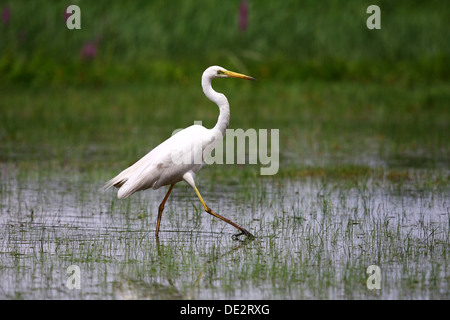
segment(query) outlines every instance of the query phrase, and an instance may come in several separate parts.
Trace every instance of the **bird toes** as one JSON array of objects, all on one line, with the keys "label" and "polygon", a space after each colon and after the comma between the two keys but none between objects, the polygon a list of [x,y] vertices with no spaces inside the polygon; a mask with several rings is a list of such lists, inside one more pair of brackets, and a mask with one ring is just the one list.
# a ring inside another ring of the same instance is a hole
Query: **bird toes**
[{"label": "bird toes", "polygon": [[239,237],[243,235],[246,237],[244,240],[254,240],[255,238],[251,233],[244,229],[240,232],[238,233],[233,235],[232,238],[234,240],[242,240]]}]

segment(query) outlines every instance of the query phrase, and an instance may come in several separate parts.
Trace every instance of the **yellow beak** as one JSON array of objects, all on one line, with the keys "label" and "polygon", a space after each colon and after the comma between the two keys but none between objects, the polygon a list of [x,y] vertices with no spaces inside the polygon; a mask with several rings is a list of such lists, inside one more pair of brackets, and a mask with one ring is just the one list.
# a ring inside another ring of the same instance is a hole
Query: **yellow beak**
[{"label": "yellow beak", "polygon": [[227,75],[229,77],[244,79],[251,80],[256,80],[255,78],[242,74],[226,70],[228,71],[223,71],[223,74]]}]

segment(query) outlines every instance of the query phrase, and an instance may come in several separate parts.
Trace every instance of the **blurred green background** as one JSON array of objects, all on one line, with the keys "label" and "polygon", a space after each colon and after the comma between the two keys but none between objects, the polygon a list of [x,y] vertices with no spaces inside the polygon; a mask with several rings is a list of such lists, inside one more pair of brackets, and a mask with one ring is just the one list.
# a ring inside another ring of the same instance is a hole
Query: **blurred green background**
[{"label": "blurred green background", "polygon": [[[450,3],[446,1],[381,1],[337,0],[314,1],[310,0],[260,1],[178,1],[29,1],[1,1],[2,19],[0,30],[0,83],[22,83],[35,85],[101,83],[118,83],[134,81],[159,81],[163,80],[190,81],[189,71],[199,73],[207,66],[219,63],[242,71],[250,70],[259,77],[268,77],[288,80],[315,77],[327,79],[420,80],[433,81],[448,80],[450,73],[450,42],[448,36],[450,16]],[[65,23],[65,10],[69,4],[77,4],[81,10],[81,30],[69,30]],[[370,30],[366,27],[367,7],[376,3],[381,9],[381,30]]]},{"label": "blurred green background", "polygon": [[[0,5],[0,161],[25,165],[78,168],[108,168],[112,173],[132,163],[171,134],[173,130],[188,126],[201,119],[206,127],[213,127],[219,113],[203,95],[200,86],[201,75],[206,66],[217,65],[256,77],[258,82],[223,80],[214,82],[214,87],[228,96],[231,106],[231,128],[280,129],[281,175],[316,174],[329,174],[338,171],[364,173],[375,168],[416,167],[446,168],[449,160],[450,52],[450,1],[426,1],[294,0],[272,1],[237,0],[231,1],[57,1],[1,0]],[[81,30],[69,30],[66,26],[66,7],[73,3],[81,8]],[[381,8],[381,30],[370,30],[366,27],[367,7],[374,4]]]}]

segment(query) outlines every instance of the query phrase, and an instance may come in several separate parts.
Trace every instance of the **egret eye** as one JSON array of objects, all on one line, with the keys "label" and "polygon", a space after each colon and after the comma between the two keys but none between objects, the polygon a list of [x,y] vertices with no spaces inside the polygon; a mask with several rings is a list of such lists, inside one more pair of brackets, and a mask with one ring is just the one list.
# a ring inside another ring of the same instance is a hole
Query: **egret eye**
[{"label": "egret eye", "polygon": [[218,69],[217,74],[220,75],[224,74],[224,71],[223,70],[219,70]]}]

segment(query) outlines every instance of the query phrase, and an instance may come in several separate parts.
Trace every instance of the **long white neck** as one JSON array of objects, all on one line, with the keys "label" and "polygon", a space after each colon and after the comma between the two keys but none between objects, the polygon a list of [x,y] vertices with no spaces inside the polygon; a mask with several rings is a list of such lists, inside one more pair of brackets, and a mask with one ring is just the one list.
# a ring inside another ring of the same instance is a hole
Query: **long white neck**
[{"label": "long white neck", "polygon": [[212,88],[211,84],[212,78],[203,76],[202,79],[202,86],[204,93],[208,99],[217,104],[219,108],[220,112],[217,122],[213,130],[219,130],[223,137],[225,137],[226,130],[229,126],[230,114],[230,109],[228,101],[225,95],[217,92]]}]

